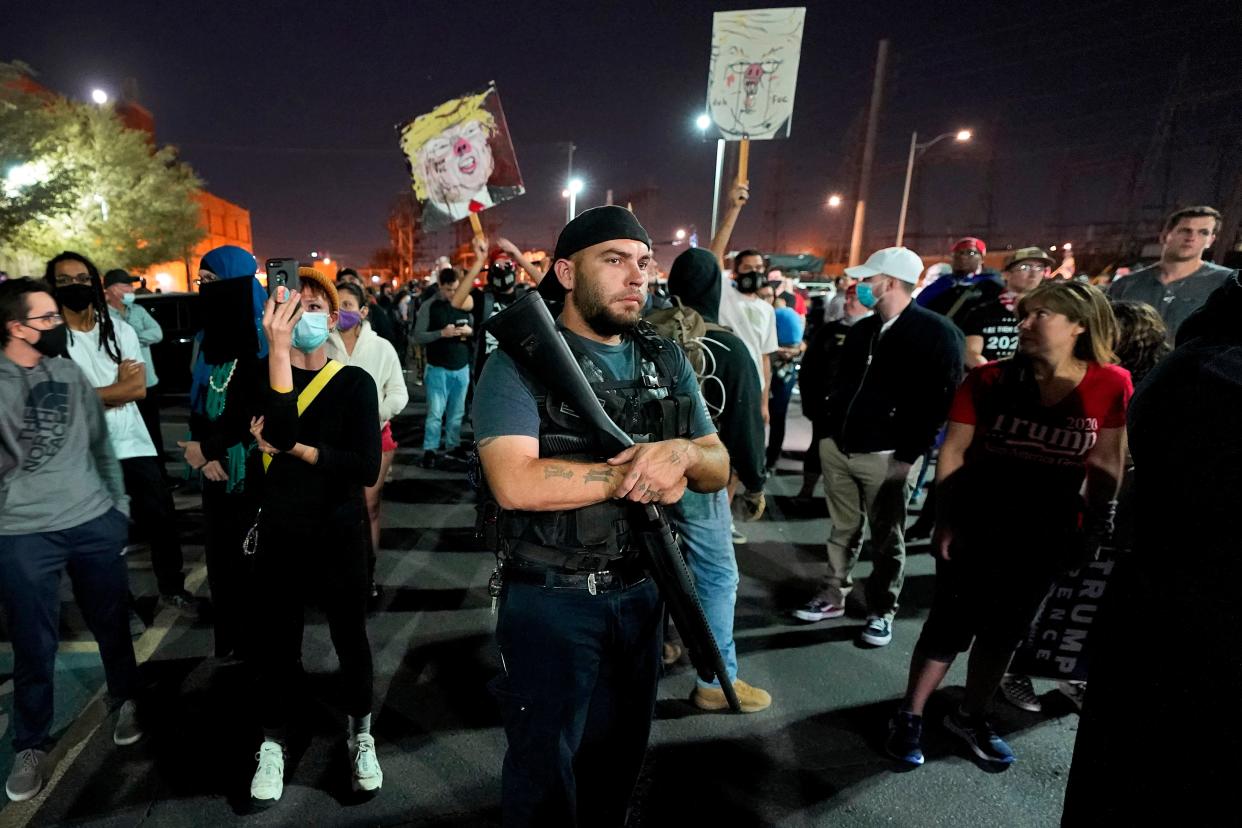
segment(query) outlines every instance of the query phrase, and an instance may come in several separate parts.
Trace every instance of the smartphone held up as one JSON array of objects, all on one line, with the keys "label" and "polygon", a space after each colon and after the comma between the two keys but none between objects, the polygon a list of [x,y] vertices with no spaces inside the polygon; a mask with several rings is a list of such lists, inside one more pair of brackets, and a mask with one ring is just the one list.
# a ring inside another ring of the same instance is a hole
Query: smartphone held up
[{"label": "smartphone held up", "polygon": [[269,297],[274,297],[276,303],[284,303],[292,292],[300,290],[300,281],[298,273],[299,264],[298,260],[290,258],[275,258],[266,260],[265,266],[267,277],[267,289]]}]

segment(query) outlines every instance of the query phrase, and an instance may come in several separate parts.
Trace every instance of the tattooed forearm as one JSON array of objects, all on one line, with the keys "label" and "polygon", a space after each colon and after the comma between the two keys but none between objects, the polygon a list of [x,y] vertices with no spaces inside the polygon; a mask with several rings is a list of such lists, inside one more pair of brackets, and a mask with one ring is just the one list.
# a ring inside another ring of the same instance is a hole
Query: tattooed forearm
[{"label": "tattooed forearm", "polygon": [[559,478],[568,479],[573,479],[574,473],[569,469],[558,466],[548,466],[544,468],[545,479]]},{"label": "tattooed forearm", "polygon": [[670,461],[675,463],[680,461],[682,457],[682,453],[676,450],[673,450],[670,455]]},{"label": "tattooed forearm", "polygon": [[603,469],[593,469],[586,472],[584,479],[584,484],[596,482],[602,482],[609,483],[613,482],[614,476],[614,469],[605,468]]}]

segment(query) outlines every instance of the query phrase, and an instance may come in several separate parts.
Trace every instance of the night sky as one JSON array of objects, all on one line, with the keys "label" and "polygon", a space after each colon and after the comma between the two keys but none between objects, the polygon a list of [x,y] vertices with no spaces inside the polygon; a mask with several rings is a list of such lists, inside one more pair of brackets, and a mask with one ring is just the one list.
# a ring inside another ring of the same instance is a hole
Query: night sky
[{"label": "night sky", "polygon": [[[118,93],[125,78],[136,78],[142,103],[155,114],[158,142],[176,144],[213,192],[250,209],[258,254],[304,256],[313,248],[358,265],[388,241],[384,223],[393,200],[410,185],[393,126],[493,79],[498,84],[528,194],[487,213],[504,234],[525,247],[551,246],[564,220],[565,141],[575,142],[574,169],[586,182],[579,209],[650,186],[660,193],[639,217],[657,241],[671,239],[675,228],[696,225],[707,244],[715,145],[701,140],[692,119],[703,110],[713,10],[757,7],[755,2],[576,2],[438,3],[367,0],[346,3],[220,2],[198,4],[117,2],[5,3],[0,28],[0,59],[30,63],[42,84],[84,100],[94,85]],[[1156,211],[1164,202],[1213,202],[1230,192],[1242,152],[1241,7],[1235,2],[854,3],[810,1],[808,7],[791,140],[754,143],[751,163],[752,199],[733,238],[736,245],[800,251],[844,239],[852,209],[853,170],[879,37],[891,38],[891,74],[879,134],[869,225],[874,246],[892,242],[910,132],[930,136],[966,125],[979,135],[967,148],[943,143],[924,156],[911,209],[909,246],[935,253],[948,237],[987,230],[990,192],[993,244],[1055,243],[1087,223],[1121,219],[1133,158],[1147,149],[1184,55],[1188,62],[1164,162],[1154,165],[1142,201]],[[426,258],[449,251],[451,232],[426,239]],[[835,190],[848,197],[844,209],[832,213],[824,201]]]}]

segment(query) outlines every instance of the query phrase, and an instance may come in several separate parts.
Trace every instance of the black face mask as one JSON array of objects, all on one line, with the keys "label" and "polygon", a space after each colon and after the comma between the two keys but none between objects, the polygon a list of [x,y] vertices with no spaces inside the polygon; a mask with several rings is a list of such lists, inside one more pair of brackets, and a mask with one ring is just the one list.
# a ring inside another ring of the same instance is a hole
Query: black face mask
[{"label": "black face mask", "polygon": [[766,282],[766,275],[761,271],[754,271],[750,272],[737,274],[736,281],[737,288],[741,293],[748,294],[755,294]]},{"label": "black face mask", "polygon": [[73,284],[55,288],[55,297],[61,305],[75,312],[81,312],[91,305],[94,295],[94,286],[89,284]]},{"label": "black face mask", "polygon": [[45,357],[68,357],[68,326],[62,323],[53,328],[46,330],[34,328],[28,325],[24,326],[39,332],[40,338],[30,345]]},{"label": "black face mask", "polygon": [[219,280],[205,284],[200,289],[204,325],[203,329],[202,350],[205,361],[212,365],[218,365],[257,353],[258,343],[254,315],[252,293],[253,277],[240,277]]},{"label": "black face mask", "polygon": [[507,266],[499,266],[493,265],[489,270],[488,283],[494,292],[501,293],[505,293],[511,290],[515,286],[516,280],[516,274],[514,268]]}]

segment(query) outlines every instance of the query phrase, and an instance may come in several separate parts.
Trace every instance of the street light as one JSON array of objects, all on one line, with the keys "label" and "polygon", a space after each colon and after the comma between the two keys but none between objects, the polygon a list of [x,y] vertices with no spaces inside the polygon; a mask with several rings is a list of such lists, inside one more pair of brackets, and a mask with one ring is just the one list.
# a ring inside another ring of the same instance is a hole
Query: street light
[{"label": "street light", "polygon": [[697,127],[701,132],[705,132],[712,124],[712,119],[708,114],[704,113],[697,117],[695,122]]},{"label": "street light", "polygon": [[576,215],[576,203],[577,195],[583,191],[584,184],[581,178],[571,178],[567,184],[567,188],[562,191],[562,196],[568,198],[568,215],[571,222]]},{"label": "street light", "polygon": [[92,89],[91,96],[92,100],[97,104],[102,106],[109,101],[109,95],[105,90],[98,88]]},{"label": "street light", "polygon": [[827,204],[829,208],[839,208],[843,202],[842,197],[838,194],[833,194],[828,197]]},{"label": "street light", "polygon": [[681,241],[686,238],[686,230],[679,228],[675,232],[675,236],[676,240]]},{"label": "street light", "polygon": [[46,182],[50,171],[48,165],[42,161],[20,163],[10,168],[6,176],[0,179],[0,190],[6,198],[15,198],[23,188]]},{"label": "street light", "polygon": [[951,138],[960,143],[970,142],[974,134],[968,129],[961,129],[956,131],[942,134],[927,142],[920,144],[917,139],[918,133],[913,131],[910,148],[896,239],[896,246],[902,246],[913,171],[915,162],[916,156],[943,140]]}]

